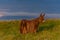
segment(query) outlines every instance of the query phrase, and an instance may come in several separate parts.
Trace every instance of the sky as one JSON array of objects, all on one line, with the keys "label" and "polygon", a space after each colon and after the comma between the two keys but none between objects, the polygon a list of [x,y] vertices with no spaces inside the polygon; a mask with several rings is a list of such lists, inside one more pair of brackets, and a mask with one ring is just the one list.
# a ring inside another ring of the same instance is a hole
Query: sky
[{"label": "sky", "polygon": [[[40,11],[47,13],[48,16],[52,16],[51,15],[54,16],[55,16],[59,15],[60,17],[60,0],[0,0],[0,16],[9,16],[7,15],[18,16],[18,15],[22,16],[26,15],[27,17],[27,15],[32,16],[36,15],[35,16],[40,14],[42,12]],[[53,14],[53,15],[52,15],[52,14]]]}]

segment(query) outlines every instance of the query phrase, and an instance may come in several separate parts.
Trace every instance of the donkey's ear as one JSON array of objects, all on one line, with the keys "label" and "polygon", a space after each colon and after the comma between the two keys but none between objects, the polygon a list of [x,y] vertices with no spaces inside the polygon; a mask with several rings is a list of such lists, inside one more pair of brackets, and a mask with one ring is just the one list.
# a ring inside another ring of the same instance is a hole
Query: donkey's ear
[{"label": "donkey's ear", "polygon": [[39,15],[42,16],[42,13]]},{"label": "donkey's ear", "polygon": [[42,15],[45,16],[45,13]]}]

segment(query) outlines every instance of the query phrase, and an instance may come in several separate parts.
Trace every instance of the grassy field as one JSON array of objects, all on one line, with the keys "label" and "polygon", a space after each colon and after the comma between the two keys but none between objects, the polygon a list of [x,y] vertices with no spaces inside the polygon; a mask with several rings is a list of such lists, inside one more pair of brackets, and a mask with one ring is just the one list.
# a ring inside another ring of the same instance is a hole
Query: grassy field
[{"label": "grassy field", "polygon": [[22,34],[20,34],[19,29],[20,28],[19,25],[19,21],[18,20],[14,21],[0,21],[0,40],[60,40],[60,19],[55,19],[57,20],[53,19],[47,19],[45,23],[39,25],[39,27],[36,34],[34,32],[33,34],[29,33],[24,35]]}]

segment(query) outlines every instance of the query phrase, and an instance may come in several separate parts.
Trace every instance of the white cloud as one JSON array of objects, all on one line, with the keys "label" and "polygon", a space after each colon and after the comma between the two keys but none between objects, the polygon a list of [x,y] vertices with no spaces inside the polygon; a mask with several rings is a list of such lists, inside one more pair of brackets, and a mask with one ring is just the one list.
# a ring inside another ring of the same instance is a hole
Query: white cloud
[{"label": "white cloud", "polygon": [[60,13],[52,13],[48,14],[47,12],[46,17],[56,18],[60,18]]},{"label": "white cloud", "polygon": [[[39,16],[40,14],[41,13],[36,13],[24,12],[10,12],[6,11],[10,9],[0,9],[0,17],[5,16]],[[45,13],[46,17],[54,17],[58,18],[59,17],[60,19],[60,13],[46,13],[46,15]]]},{"label": "white cloud", "polygon": [[39,15],[39,13],[35,13],[23,12],[12,12],[0,11],[0,15],[1,14],[4,16],[10,16],[8,15],[13,16],[35,16]]},{"label": "white cloud", "polygon": [[14,12],[16,13],[12,13],[10,14],[15,15],[26,16],[35,16],[39,15],[39,13],[35,13],[23,12]]},{"label": "white cloud", "polygon": [[53,14],[45,14],[48,16],[60,16],[60,14],[56,13],[55,14],[51,13]]}]

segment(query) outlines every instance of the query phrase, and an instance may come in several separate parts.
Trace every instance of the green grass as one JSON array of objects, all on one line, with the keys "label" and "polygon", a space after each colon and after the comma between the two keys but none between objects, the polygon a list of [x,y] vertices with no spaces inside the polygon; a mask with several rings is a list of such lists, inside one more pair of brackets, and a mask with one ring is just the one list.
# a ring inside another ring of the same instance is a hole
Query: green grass
[{"label": "green grass", "polygon": [[20,25],[19,27],[20,23],[19,20],[13,21],[0,21],[0,40],[60,40],[60,20],[58,19],[59,20],[50,19],[48,20],[46,20],[46,22],[42,24],[40,24],[37,30],[37,31],[36,35],[35,33],[21,34],[20,35],[20,30],[19,32],[20,29]]}]

